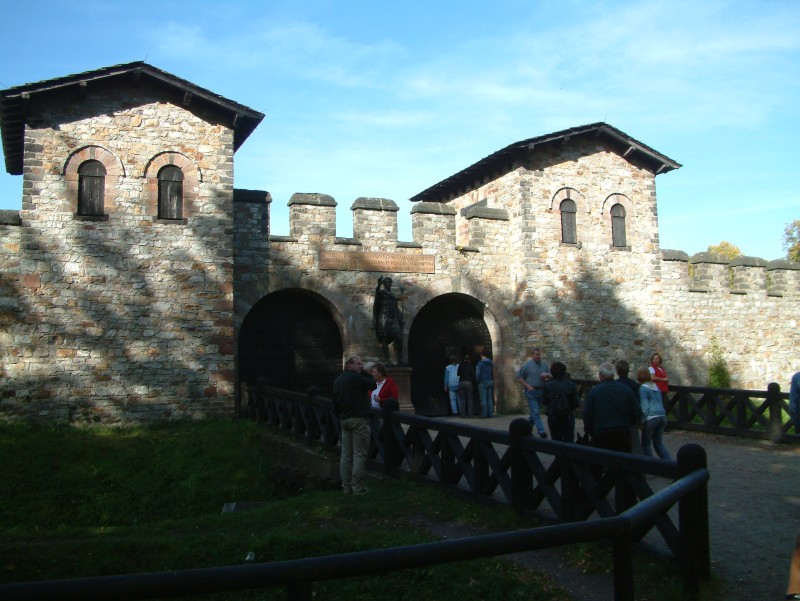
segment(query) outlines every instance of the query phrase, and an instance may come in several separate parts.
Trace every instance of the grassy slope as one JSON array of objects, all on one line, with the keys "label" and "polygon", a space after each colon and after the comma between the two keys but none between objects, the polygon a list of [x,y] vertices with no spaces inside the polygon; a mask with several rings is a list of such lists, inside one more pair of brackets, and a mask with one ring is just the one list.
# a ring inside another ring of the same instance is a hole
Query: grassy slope
[{"label": "grassy slope", "polygon": [[[369,495],[353,497],[334,492],[312,492],[283,500],[270,482],[268,462],[262,451],[258,429],[250,422],[193,422],[135,429],[73,428],[48,426],[0,425],[0,577],[5,582],[241,564],[250,550],[260,562],[432,541],[420,519],[478,524],[492,528],[516,528],[522,525],[510,512],[479,508],[427,486],[402,479],[376,482]],[[501,560],[484,560],[369,578],[316,584],[314,590],[321,598],[408,599],[563,599],[568,597],[542,576]],[[225,501],[270,501],[260,509],[230,514],[219,513]],[[223,595],[214,598],[264,599],[264,592]],[[284,590],[267,593],[266,598],[285,598]]]}]

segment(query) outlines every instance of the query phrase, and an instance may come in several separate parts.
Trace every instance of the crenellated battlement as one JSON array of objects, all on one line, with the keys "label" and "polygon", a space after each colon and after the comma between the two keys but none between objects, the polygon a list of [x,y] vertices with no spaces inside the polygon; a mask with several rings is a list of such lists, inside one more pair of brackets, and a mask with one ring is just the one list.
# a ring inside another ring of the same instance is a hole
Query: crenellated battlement
[{"label": "crenellated battlement", "polygon": [[731,260],[709,252],[696,253],[690,257],[683,251],[671,250],[662,250],[662,277],[667,284],[676,289],[681,289],[689,293],[725,293],[733,295],[765,295],[771,297],[800,296],[800,265],[786,260],[767,261],[758,257],[740,256]]}]

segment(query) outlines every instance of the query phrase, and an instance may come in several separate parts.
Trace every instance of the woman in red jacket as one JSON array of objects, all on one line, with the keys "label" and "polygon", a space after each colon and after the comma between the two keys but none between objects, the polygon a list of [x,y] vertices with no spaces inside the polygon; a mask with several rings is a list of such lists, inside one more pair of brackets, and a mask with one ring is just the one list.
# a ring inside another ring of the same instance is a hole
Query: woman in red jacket
[{"label": "woman in red jacket", "polygon": [[651,364],[649,368],[651,375],[651,379],[661,393],[663,401],[666,401],[667,393],[669,389],[668,382],[668,377],[666,372],[662,366],[662,359],[660,353],[654,353],[651,357]]},{"label": "woman in red jacket", "polygon": [[389,376],[385,366],[381,363],[375,363],[371,369],[371,374],[375,379],[377,383],[377,387],[371,393],[371,403],[373,408],[382,408],[385,401],[390,398],[399,400],[399,390],[395,381]]}]

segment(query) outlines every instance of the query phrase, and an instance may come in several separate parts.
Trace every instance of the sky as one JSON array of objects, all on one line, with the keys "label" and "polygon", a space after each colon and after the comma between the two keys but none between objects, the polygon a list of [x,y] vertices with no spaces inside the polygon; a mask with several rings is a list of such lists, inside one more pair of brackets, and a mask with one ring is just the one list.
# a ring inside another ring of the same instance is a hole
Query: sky
[{"label": "sky", "polygon": [[[267,115],[235,156],[235,187],[271,192],[271,234],[288,235],[288,201],[294,192],[319,192],[337,200],[337,236],[352,237],[352,202],[359,197],[386,197],[398,203],[399,240],[411,241],[410,197],[511,143],[572,127],[604,121],[684,166],[656,178],[661,248],[680,250],[692,255],[724,240],[737,246],[743,254],[770,260],[785,257],[782,234],[787,224],[800,218],[797,142],[800,131],[800,0],[724,1],[488,0],[379,2],[334,0],[125,1],[105,0],[3,2],[0,14],[0,89],[134,61],[143,61]],[[0,172],[0,209],[21,209],[22,176],[13,176]]]}]

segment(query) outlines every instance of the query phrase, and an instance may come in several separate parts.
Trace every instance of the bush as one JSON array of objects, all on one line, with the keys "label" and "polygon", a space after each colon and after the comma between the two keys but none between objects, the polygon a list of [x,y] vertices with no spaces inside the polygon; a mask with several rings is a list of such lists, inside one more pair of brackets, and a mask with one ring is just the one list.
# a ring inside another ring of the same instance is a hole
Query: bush
[{"label": "bush", "polygon": [[713,336],[707,352],[709,356],[708,375],[708,386],[714,388],[731,388],[731,376],[721,348],[716,338]]}]

